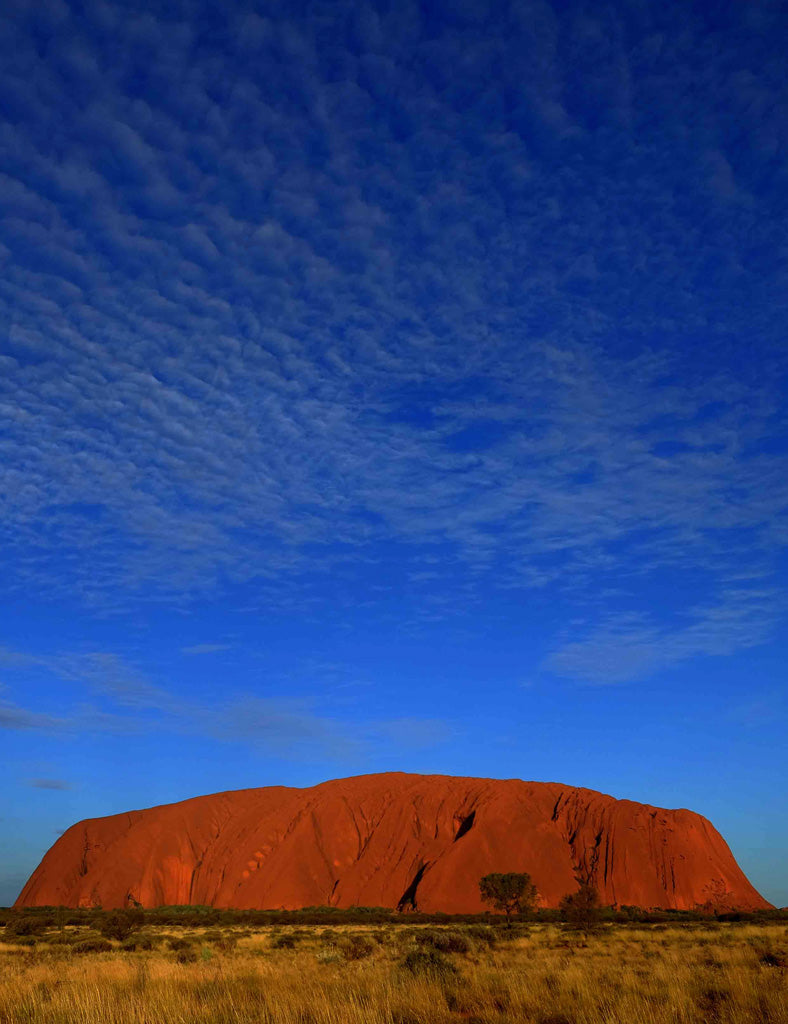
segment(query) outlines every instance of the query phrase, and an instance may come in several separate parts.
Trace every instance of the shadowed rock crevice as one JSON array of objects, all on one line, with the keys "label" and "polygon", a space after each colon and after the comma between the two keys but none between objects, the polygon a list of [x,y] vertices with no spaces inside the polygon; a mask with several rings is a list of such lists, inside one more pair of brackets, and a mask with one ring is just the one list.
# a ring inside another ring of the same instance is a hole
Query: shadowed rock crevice
[{"label": "shadowed rock crevice", "polygon": [[456,842],[469,832],[475,822],[476,811],[474,809],[462,819],[455,835],[454,840]]},{"label": "shadowed rock crevice", "polygon": [[416,897],[418,887],[429,864],[425,863],[420,866],[411,882],[400,899],[397,905],[397,910],[401,912],[409,909],[415,911],[418,909]]}]

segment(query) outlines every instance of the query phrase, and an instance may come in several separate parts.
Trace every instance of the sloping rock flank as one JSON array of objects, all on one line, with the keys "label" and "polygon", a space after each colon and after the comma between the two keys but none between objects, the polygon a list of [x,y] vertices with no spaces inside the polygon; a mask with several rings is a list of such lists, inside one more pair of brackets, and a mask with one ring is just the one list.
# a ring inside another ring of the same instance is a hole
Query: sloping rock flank
[{"label": "sloping rock flank", "polygon": [[483,909],[478,893],[478,878],[491,871],[527,871],[532,875],[544,906],[555,907],[562,896],[575,889],[577,874],[592,878],[605,904],[688,909],[700,905],[751,910],[770,906],[748,882],[721,836],[706,819],[688,810],[665,810],[559,784],[390,773],[332,781],[307,789],[271,787],[222,793],[74,824],[49,850],[19,896],[17,906],[51,905],[121,907],[136,901],[145,906],[193,904],[241,908],[295,908],[317,905],[415,908],[427,912],[477,912]]}]

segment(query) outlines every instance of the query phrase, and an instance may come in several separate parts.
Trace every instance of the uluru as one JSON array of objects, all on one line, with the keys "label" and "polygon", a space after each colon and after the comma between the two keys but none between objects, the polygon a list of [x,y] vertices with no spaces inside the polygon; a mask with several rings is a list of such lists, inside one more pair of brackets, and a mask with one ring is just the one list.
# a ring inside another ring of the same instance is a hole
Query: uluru
[{"label": "uluru", "polygon": [[663,809],[561,784],[386,772],[331,781],[306,789],[277,786],[226,792],[80,822],[68,829],[48,851],[18,897],[17,906],[53,905],[119,907],[195,904],[226,908],[298,908],[306,906],[377,906],[428,912],[465,913],[482,911],[477,880],[490,871],[528,871],[536,884],[542,906],[555,907],[580,876],[592,879],[604,904],[686,909],[701,905],[751,911],[770,907],[743,874],[723,838],[705,817],[691,811]]}]

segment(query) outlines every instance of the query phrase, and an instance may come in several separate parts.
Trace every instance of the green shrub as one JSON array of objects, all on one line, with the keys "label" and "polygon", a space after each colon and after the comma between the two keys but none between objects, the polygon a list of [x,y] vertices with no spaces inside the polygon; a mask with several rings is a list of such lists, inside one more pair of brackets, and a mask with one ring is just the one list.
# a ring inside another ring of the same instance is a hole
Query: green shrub
[{"label": "green shrub", "polygon": [[140,933],[130,937],[121,943],[121,948],[125,951],[149,951],[153,949],[154,945],[154,939],[149,933]]},{"label": "green shrub", "polygon": [[471,947],[468,938],[459,931],[426,930],[416,934],[416,942],[420,946],[443,953],[468,953]]},{"label": "green shrub", "polygon": [[531,933],[531,928],[526,924],[517,922],[507,926],[502,924],[494,929],[498,941],[506,942],[510,942],[518,938],[527,938]]},{"label": "green shrub", "polygon": [[476,942],[479,946],[486,945],[492,948],[497,944],[497,936],[495,930],[487,925],[475,924],[467,927],[466,932],[469,938]]},{"label": "green shrub", "polygon": [[100,937],[97,934],[92,932],[79,930],[80,931],[68,932],[57,935],[57,942],[66,945],[76,945],[87,940],[94,940]]},{"label": "green shrub", "polygon": [[176,961],[182,964],[197,962],[198,955],[191,940],[187,938],[182,938],[170,938],[168,942],[168,946],[176,955]]},{"label": "green shrub", "polygon": [[758,962],[764,967],[788,968],[788,950],[776,946],[767,941],[755,944],[755,950],[758,957]]},{"label": "green shrub", "polygon": [[332,945],[321,948],[317,953],[316,958],[319,963],[328,964],[340,963],[345,959],[336,947]]},{"label": "green shrub", "polygon": [[190,939],[177,937],[178,938],[169,938],[168,943],[169,949],[175,952],[181,952],[193,949],[193,944]]},{"label": "green shrub", "polygon": [[272,948],[277,949],[294,949],[301,937],[291,933],[285,933],[275,936],[271,944]]},{"label": "green shrub", "polygon": [[415,975],[424,975],[436,978],[443,978],[455,975],[457,971],[454,965],[441,953],[432,949],[420,950],[411,950],[404,958],[401,963],[402,968]]},{"label": "green shrub", "polygon": [[42,934],[46,929],[47,925],[45,920],[41,917],[27,916],[23,916],[10,919],[5,926],[5,933],[7,937],[18,936],[32,936]]},{"label": "green shrub", "polygon": [[88,938],[74,944],[72,948],[75,954],[85,954],[111,951],[113,947],[109,941],[103,938]]},{"label": "green shrub", "polygon": [[348,939],[343,942],[340,947],[342,953],[347,960],[359,960],[367,958],[374,952],[375,944],[369,939],[362,935],[351,935]]}]

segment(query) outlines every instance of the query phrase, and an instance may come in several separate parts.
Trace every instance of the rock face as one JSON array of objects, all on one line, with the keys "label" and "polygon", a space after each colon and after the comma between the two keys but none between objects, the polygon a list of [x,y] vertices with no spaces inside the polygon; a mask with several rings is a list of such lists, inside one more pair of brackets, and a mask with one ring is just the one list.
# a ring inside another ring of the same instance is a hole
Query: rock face
[{"label": "rock face", "polygon": [[145,906],[195,904],[241,908],[295,908],[317,905],[415,908],[428,912],[476,912],[484,909],[478,894],[478,878],[492,871],[527,871],[532,875],[544,906],[556,906],[562,896],[576,888],[575,873],[590,875],[605,904],[688,909],[698,904],[751,910],[770,906],[748,882],[721,836],[705,818],[687,810],[665,810],[559,784],[390,773],[332,781],[307,789],[272,787],[222,793],[74,824],[51,848],[20,894],[16,906],[51,905],[121,907],[136,901]]}]

